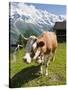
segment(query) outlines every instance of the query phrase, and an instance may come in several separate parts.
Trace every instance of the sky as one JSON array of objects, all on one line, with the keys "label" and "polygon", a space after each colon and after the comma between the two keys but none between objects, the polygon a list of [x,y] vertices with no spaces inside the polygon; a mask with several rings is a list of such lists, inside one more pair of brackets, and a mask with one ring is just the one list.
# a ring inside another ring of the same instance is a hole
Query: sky
[{"label": "sky", "polygon": [[38,4],[28,3],[28,5],[33,5],[38,9],[46,10],[57,15],[66,15],[66,6],[64,5],[60,5],[48,4]]}]

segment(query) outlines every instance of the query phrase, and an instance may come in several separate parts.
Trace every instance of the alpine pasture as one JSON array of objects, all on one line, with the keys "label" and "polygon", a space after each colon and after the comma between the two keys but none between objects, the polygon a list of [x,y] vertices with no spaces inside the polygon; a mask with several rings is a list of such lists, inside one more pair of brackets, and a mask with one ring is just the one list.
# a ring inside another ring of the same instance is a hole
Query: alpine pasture
[{"label": "alpine pasture", "polygon": [[24,47],[23,49],[19,49],[17,52],[15,56],[13,56],[13,53],[10,53],[10,58],[9,62],[10,60],[10,64],[9,68],[10,66],[9,73],[10,71],[9,77],[10,75],[9,80],[10,86],[11,88],[24,87],[30,87],[45,86],[49,86],[54,85],[52,86],[59,85],[65,85],[66,83],[66,43],[59,43],[58,46],[55,57],[55,61],[50,63],[48,70],[49,68],[49,75],[47,77],[43,75],[39,75],[38,73],[39,69],[39,65],[37,64],[36,64],[33,60],[31,64],[27,64],[22,60],[24,59],[22,59],[25,53],[24,51]]}]

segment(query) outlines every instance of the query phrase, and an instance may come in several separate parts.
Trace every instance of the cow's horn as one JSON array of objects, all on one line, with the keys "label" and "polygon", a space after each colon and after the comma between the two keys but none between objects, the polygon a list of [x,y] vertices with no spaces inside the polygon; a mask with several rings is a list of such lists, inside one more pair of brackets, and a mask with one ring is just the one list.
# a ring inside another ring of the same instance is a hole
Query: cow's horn
[{"label": "cow's horn", "polygon": [[24,40],[28,40],[29,39],[23,36],[25,35],[22,35],[22,36]]}]

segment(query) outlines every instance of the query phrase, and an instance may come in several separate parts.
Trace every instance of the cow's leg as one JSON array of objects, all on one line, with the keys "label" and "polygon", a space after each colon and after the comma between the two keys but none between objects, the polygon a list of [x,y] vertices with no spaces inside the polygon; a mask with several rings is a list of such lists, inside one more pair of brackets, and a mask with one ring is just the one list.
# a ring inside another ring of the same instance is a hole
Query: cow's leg
[{"label": "cow's leg", "polygon": [[48,76],[48,66],[46,69],[46,74],[44,75]]},{"label": "cow's leg", "polygon": [[44,63],[44,75],[47,76],[48,76],[48,57],[50,56],[46,55],[45,54]]},{"label": "cow's leg", "polygon": [[55,50],[52,55],[51,61],[53,61],[54,63],[55,57],[56,50]]},{"label": "cow's leg", "polygon": [[53,61],[54,55],[54,54],[52,51],[48,54],[47,61],[48,66],[51,61]]},{"label": "cow's leg", "polygon": [[48,77],[48,66],[50,63],[50,61],[51,57],[49,57],[53,54],[51,52],[51,55],[46,55],[45,58],[45,72],[44,72],[46,77],[47,75]]},{"label": "cow's leg", "polygon": [[51,60],[52,61],[54,62],[55,58],[55,57],[54,53],[53,56]]},{"label": "cow's leg", "polygon": [[48,76],[48,67],[50,63],[50,59],[49,58],[45,64],[45,76]]},{"label": "cow's leg", "polygon": [[45,69],[46,67],[45,72],[46,77],[48,74],[48,66],[50,63],[50,61],[55,59],[55,51],[54,53],[50,52],[51,53],[47,56],[47,60],[45,60]]},{"label": "cow's leg", "polygon": [[46,63],[45,68],[45,73],[44,71],[45,76],[48,76],[48,65]]},{"label": "cow's leg", "polygon": [[40,69],[40,74],[44,75],[43,74],[43,66],[41,64]]},{"label": "cow's leg", "polygon": [[55,59],[55,55],[56,51],[55,49],[53,56],[53,63]]}]

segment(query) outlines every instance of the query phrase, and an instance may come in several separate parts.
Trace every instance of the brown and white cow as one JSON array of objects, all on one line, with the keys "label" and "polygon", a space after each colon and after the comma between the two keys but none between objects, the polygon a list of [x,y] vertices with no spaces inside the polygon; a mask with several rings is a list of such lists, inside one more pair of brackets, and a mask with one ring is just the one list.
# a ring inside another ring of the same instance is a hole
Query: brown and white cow
[{"label": "brown and white cow", "polygon": [[[33,49],[35,53],[34,58],[36,61],[36,62],[40,64],[40,68],[41,74],[49,75],[48,74],[48,65],[52,59],[53,60],[54,60],[54,56],[56,51],[57,45],[57,38],[55,33],[54,32],[50,32],[48,31],[46,32],[45,32],[41,35],[38,37],[37,36],[37,40],[36,40],[33,45]],[[45,68],[44,70],[43,68],[43,64]]]},{"label": "brown and white cow", "polygon": [[[54,56],[56,51],[57,45],[57,41],[56,34],[53,32],[47,32],[49,31],[45,32],[41,35],[39,37],[31,36],[29,37],[27,42],[25,50],[25,54],[24,59],[26,63],[31,63],[32,58],[36,60],[35,61],[39,64],[40,64],[40,70],[41,74],[49,75],[48,74],[48,65],[51,60],[54,60]],[[45,67],[43,71],[43,65]]]}]

